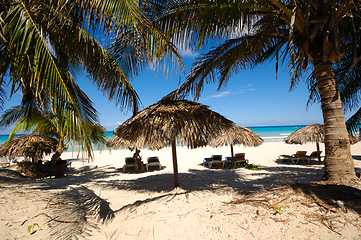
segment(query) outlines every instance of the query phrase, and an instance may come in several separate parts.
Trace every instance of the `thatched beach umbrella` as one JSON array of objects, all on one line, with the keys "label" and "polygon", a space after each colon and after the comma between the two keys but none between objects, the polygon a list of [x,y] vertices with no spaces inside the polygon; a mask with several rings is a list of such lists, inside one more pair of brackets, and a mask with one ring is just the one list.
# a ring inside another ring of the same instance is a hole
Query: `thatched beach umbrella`
[{"label": "thatched beach umbrella", "polygon": [[[140,142],[140,143],[144,142],[144,137],[141,136],[139,137],[137,142],[133,142],[117,135],[115,135],[109,139],[106,143],[106,146],[110,148],[110,147],[114,149],[123,148],[127,148],[131,151],[133,151],[137,146],[141,146],[143,145],[138,143]],[[146,147],[146,148],[154,150],[158,150],[164,147],[166,147],[166,145],[159,145],[155,142],[147,144]]]},{"label": "thatched beach umbrella", "polygon": [[321,141],[324,139],[325,135],[324,125],[322,124],[315,123],[301,128],[295,131],[285,138],[284,141],[289,144],[301,144],[301,145],[308,142],[316,142],[316,147],[318,155],[318,160],[321,161],[319,143]]},{"label": "thatched beach umbrella", "polygon": [[44,154],[49,155],[53,149],[55,152],[58,142],[56,139],[42,135],[32,134],[20,136],[13,139],[8,143],[4,143],[0,148],[0,156],[8,156],[10,159],[19,156],[30,156],[33,162],[37,162],[37,157],[41,157]]},{"label": "thatched beach umbrella", "polygon": [[[210,110],[207,106],[194,102],[186,100],[168,100],[164,99],[146,108],[133,117],[129,119],[122,124],[114,131],[114,135],[116,135],[123,140],[118,141],[119,146],[127,147],[130,141],[131,147],[146,148],[153,150],[171,145],[172,149],[173,166],[174,174],[174,180],[175,186],[179,186],[177,161],[176,148],[176,144],[184,145],[192,149],[207,145],[208,141],[220,133],[223,129],[231,127],[233,122],[229,120],[217,113]],[[109,143],[108,146],[113,147]]]},{"label": "thatched beach umbrella", "polygon": [[[316,142],[316,147],[318,155],[318,160],[321,161],[320,151],[319,144],[325,137],[325,129],[323,124],[314,123],[314,124],[309,125],[301,128],[297,130],[292,133],[287,137],[284,139],[286,143],[291,144],[303,144],[309,142]],[[353,144],[357,143],[357,139],[351,135],[349,135],[350,139],[350,143]]]},{"label": "thatched beach umbrella", "polygon": [[226,145],[231,147],[232,165],[233,167],[235,162],[234,160],[234,156],[233,147],[235,145],[243,145],[246,147],[256,147],[262,144],[264,140],[250,129],[245,127],[233,125],[231,128],[225,130],[209,143],[210,146],[215,147]]}]

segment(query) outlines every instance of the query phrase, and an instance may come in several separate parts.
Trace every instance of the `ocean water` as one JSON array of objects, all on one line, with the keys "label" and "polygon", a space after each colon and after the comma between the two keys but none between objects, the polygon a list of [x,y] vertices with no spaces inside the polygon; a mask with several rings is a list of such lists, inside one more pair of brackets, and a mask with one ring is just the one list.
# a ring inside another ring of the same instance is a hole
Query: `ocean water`
[{"label": "ocean water", "polygon": [[247,127],[263,138],[265,142],[270,141],[284,141],[284,138],[291,134],[293,132],[300,128],[301,128],[307,125],[291,125],[287,126],[271,126],[251,127]]},{"label": "ocean water", "polygon": [[[306,126],[304,125],[291,125],[289,126],[269,126],[251,127],[247,127],[249,128],[264,139],[265,142],[273,142],[277,141],[280,142],[284,141],[285,136],[286,137],[293,132],[300,128]],[[0,145],[5,143],[8,139],[8,135],[0,135]],[[113,131],[108,131],[107,134],[107,139],[111,138],[113,135]],[[95,147],[94,150],[104,150],[108,149],[104,146],[105,147]],[[19,134],[15,137],[20,136],[24,134]],[[71,147],[70,149],[69,147],[68,151],[72,151]]]}]

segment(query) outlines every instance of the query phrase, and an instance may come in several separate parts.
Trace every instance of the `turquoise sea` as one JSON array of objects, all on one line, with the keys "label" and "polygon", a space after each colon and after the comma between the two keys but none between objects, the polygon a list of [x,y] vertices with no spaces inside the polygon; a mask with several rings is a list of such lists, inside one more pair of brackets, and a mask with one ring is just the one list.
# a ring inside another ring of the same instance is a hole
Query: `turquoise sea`
[{"label": "turquoise sea", "polygon": [[290,125],[288,126],[271,126],[251,127],[247,127],[249,128],[264,139],[264,141],[283,141],[285,137],[286,137],[290,134],[298,129],[303,127],[307,125]]},{"label": "turquoise sea", "polygon": [[[291,125],[287,126],[268,126],[248,127],[248,128],[252,129],[254,132],[263,138],[265,142],[276,141],[283,141],[285,137],[286,137],[291,133],[300,128],[306,126],[304,125]],[[6,142],[8,137],[8,135],[0,135],[0,145]],[[108,130],[107,135],[108,140],[109,139],[113,136],[113,132]],[[101,148],[96,148],[93,150],[106,150],[106,146]],[[16,136],[20,136],[23,134],[18,134],[20,135],[16,135]],[[70,147],[68,151],[71,151]]]}]

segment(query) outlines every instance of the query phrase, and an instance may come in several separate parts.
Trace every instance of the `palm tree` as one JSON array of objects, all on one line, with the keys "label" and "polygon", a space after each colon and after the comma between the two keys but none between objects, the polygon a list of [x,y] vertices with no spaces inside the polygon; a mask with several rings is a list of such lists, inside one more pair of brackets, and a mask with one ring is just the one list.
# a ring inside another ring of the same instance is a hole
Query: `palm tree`
[{"label": "palm tree", "polygon": [[58,160],[63,152],[63,151],[67,149],[69,144],[71,144],[73,148],[78,146],[80,151],[86,152],[88,158],[92,158],[93,154],[93,145],[100,145],[105,146],[106,140],[106,130],[98,124],[90,122],[81,121],[81,127],[73,129],[74,124],[72,123],[73,119],[69,116],[68,112],[36,112],[32,111],[29,115],[28,111],[21,106],[17,106],[4,112],[1,118],[0,125],[3,126],[7,126],[12,123],[17,122],[10,135],[7,142],[10,142],[18,131],[27,132],[31,131],[37,133],[47,136],[57,138],[57,145],[54,153],[51,159]]},{"label": "palm tree", "polygon": [[[71,74],[83,68],[91,75],[92,80],[105,95],[114,100],[122,107],[132,109],[136,113],[139,103],[139,99],[135,91],[129,82],[126,74],[95,38],[91,37],[90,28],[86,29],[86,17],[95,15],[87,9],[90,5],[82,4],[78,1],[14,1],[3,1],[0,5],[0,33],[0,103],[4,102],[5,96],[4,91],[6,83],[11,86],[10,97],[19,90],[23,94],[21,110],[27,111],[25,115],[40,112],[62,112],[70,119],[68,128],[79,134],[86,132],[84,124],[98,125],[97,113],[91,101],[79,87]],[[91,27],[97,24],[90,22]],[[31,118],[25,117],[21,120],[26,120]],[[95,18],[102,19],[101,15]],[[106,14],[100,13],[104,18]]]},{"label": "palm tree", "polygon": [[[347,52],[342,59],[341,66],[339,64],[334,65],[337,78],[337,81],[343,105],[344,111],[354,111],[356,108],[356,112],[346,121],[346,126],[349,133],[353,136],[360,139],[360,135],[361,117],[360,99],[361,81],[361,61],[353,61],[353,52]],[[319,93],[317,90],[317,83],[314,75],[311,75],[308,82],[310,91],[310,97],[308,103],[312,103],[320,101]]]},{"label": "palm tree", "polygon": [[350,68],[360,60],[360,15],[361,3],[357,1],[298,1],[282,0],[240,1],[218,0],[213,1],[193,0],[190,1],[176,1],[169,3],[158,19],[159,27],[180,42],[187,38],[190,45],[200,47],[209,39],[227,39],[223,43],[197,59],[184,84],[178,89],[169,95],[170,98],[181,98],[192,92],[198,98],[205,83],[215,82],[217,76],[219,80],[219,87],[227,83],[233,73],[244,69],[253,67],[272,60],[276,60],[276,73],[278,69],[279,61],[287,64],[291,73],[291,88],[307,74],[314,77],[321,104],[325,128],[325,173],[323,179],[343,183],[349,183],[355,176],[353,160],[351,156],[349,137],[346,128],[335,68],[339,65],[347,66],[341,61],[348,60]]},{"label": "palm tree", "polygon": [[[0,109],[5,101],[5,84],[11,85],[10,97],[19,90],[23,95],[21,110],[27,111],[22,121],[31,119],[27,116],[36,113],[61,112],[71,119],[69,129],[73,129],[78,134],[82,134],[87,131],[84,124],[96,126],[98,122],[97,113],[91,101],[79,87],[72,75],[83,69],[91,76],[92,81],[110,100],[114,100],[122,109],[132,109],[134,115],[139,109],[139,97],[128,80],[138,73],[145,63],[158,58],[166,51],[173,54],[180,59],[173,45],[161,32],[154,27],[136,0],[116,1],[109,0],[101,1],[93,0],[71,1],[46,1],[7,0],[0,3]],[[115,37],[118,45],[123,44],[112,56],[92,35],[97,33],[104,34],[104,38]],[[129,36],[138,36],[138,42],[123,39],[125,33]]]}]

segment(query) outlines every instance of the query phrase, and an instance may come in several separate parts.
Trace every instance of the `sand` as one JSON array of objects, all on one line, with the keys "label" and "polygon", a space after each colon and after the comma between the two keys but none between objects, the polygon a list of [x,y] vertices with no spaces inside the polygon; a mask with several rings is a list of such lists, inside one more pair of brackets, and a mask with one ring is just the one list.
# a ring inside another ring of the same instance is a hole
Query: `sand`
[{"label": "sand", "polygon": [[[230,147],[214,148],[207,147],[192,150],[182,147],[177,148],[180,187],[174,188],[172,157],[171,148],[155,151],[141,150],[142,159],[152,156],[158,156],[163,169],[135,174],[122,172],[125,157],[132,156],[132,152],[124,150],[94,152],[94,162],[88,163],[76,158],[76,154],[64,153],[61,158],[72,162],[72,166],[65,177],[56,179],[32,180],[21,177],[13,172],[2,170],[0,177],[0,227],[1,239],[233,239],[361,239],[361,221],[358,207],[361,207],[361,195],[358,199],[359,190],[345,188],[345,194],[333,198],[339,197],[339,201],[331,205],[329,198],[305,188],[301,183],[321,180],[324,171],[322,165],[294,165],[276,160],[279,154],[291,154],[299,150],[307,150],[309,154],[316,149],[315,144],[297,145],[288,145],[282,142],[266,142],[259,147],[253,148],[235,147],[235,152],[245,152],[248,160],[252,163],[261,165],[258,171],[241,168],[231,169],[207,168],[202,163],[204,157],[209,157],[214,154],[221,154],[225,157],[230,155]],[[361,170],[361,142],[351,148],[357,170]],[[332,194],[332,190],[315,186]]]}]

